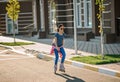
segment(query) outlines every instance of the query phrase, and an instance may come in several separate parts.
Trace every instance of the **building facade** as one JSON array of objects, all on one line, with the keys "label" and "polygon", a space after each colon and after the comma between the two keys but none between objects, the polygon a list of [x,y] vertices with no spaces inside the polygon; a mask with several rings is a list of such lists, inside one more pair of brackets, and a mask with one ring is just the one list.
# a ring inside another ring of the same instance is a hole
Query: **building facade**
[{"label": "building facade", "polygon": [[[74,28],[78,29],[77,30],[78,40],[84,40],[88,41],[90,38],[94,38],[94,36],[100,36],[98,27],[99,23],[98,18],[97,20],[98,7],[99,6],[95,5],[95,0],[19,0],[21,5],[21,10],[18,21],[18,33],[22,34],[23,29],[25,32],[25,26],[34,25],[31,27],[35,28],[39,36],[39,38],[45,38],[49,37],[55,33],[56,28],[57,24],[61,24],[60,23],[64,24],[65,28],[65,32],[68,36],[69,37],[73,37],[74,33]],[[105,43],[110,43],[119,42],[120,40],[120,16],[119,5],[120,1],[118,0],[107,0],[104,2],[105,10],[103,13],[103,19],[104,39]],[[0,3],[1,8],[0,11],[0,32],[6,33],[6,24],[4,24],[6,19],[1,16],[6,15],[5,7],[7,2],[6,1],[8,0],[2,0]],[[25,17],[23,17],[24,15],[25,13]],[[30,6],[25,6],[28,5]],[[29,18],[26,18],[27,17]],[[85,39],[86,38],[88,39]]]},{"label": "building facade", "polygon": [[[15,30],[19,31],[15,33],[18,34],[24,34],[28,32],[29,31],[27,27],[26,29],[26,26],[32,26],[33,28],[33,22],[34,24],[35,29],[36,28],[35,24],[36,25],[35,21],[36,23],[36,17],[35,16],[36,12],[34,11],[35,9],[35,3],[37,3],[31,0],[19,0],[20,4],[20,11],[18,20],[16,21],[16,25],[14,26],[16,26]],[[8,2],[8,0],[0,0],[0,32],[3,34],[13,34],[13,31],[12,22],[8,16],[7,15],[6,7]]]},{"label": "building facade", "polygon": [[[69,34],[73,35],[74,24],[76,24],[75,27],[76,29],[77,27],[77,32],[82,34],[83,32],[87,33],[85,32],[93,31],[91,32],[95,34],[93,35],[91,36],[99,36],[100,34],[99,35],[99,30],[98,26],[99,22],[97,18],[98,8],[97,4],[96,6],[95,4],[95,0],[56,0],[56,2],[57,20],[58,23],[62,23],[65,24],[66,29],[66,33]],[[104,35],[104,39],[105,43],[110,43],[119,42],[120,40],[120,33],[119,18],[120,14],[119,7],[118,8],[120,1],[118,0],[107,0],[104,2],[105,10],[103,13],[103,23]],[[75,16],[75,20],[74,22],[74,18]]]}]

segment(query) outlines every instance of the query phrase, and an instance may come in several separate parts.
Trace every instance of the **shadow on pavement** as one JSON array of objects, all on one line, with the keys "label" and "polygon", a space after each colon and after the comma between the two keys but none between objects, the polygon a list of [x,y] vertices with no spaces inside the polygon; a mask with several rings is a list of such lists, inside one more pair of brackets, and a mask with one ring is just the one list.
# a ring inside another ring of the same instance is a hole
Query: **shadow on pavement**
[{"label": "shadow on pavement", "polygon": [[56,75],[60,76],[66,79],[66,82],[86,82],[81,79],[73,76],[71,76],[67,74],[60,74],[56,73]]}]

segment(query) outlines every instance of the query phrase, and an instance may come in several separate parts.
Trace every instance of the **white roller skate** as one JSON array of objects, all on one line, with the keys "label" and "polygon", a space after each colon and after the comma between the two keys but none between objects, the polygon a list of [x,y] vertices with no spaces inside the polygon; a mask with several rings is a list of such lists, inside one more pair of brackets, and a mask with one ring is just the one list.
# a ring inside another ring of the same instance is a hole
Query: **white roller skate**
[{"label": "white roller skate", "polygon": [[54,65],[54,73],[56,74],[57,69],[57,65]]},{"label": "white roller skate", "polygon": [[65,72],[65,68],[63,64],[60,64],[60,66],[59,71],[64,72]]}]

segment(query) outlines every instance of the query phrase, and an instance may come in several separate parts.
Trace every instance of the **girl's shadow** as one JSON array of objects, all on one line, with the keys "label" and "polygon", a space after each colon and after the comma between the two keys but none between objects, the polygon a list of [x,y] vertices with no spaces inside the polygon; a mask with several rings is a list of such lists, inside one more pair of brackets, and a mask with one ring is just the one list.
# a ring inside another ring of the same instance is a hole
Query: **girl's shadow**
[{"label": "girl's shadow", "polygon": [[71,76],[67,74],[60,74],[56,73],[56,75],[60,76],[68,80],[65,81],[68,82],[86,82],[81,79],[73,76]]}]

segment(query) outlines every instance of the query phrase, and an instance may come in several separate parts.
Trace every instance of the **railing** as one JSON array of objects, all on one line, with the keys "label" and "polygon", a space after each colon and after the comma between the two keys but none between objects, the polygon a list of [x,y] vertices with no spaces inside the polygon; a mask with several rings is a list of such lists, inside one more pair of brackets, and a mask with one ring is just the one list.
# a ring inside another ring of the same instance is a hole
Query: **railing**
[{"label": "railing", "polygon": [[[34,23],[30,24],[22,28],[28,29],[29,34],[27,35],[32,36],[32,32],[37,31],[36,27],[35,29],[34,27]],[[33,26],[33,27],[32,28],[32,26]]]},{"label": "railing", "polygon": [[32,25],[33,27],[34,23],[33,23],[31,24],[30,24],[22,28],[31,28]]}]

